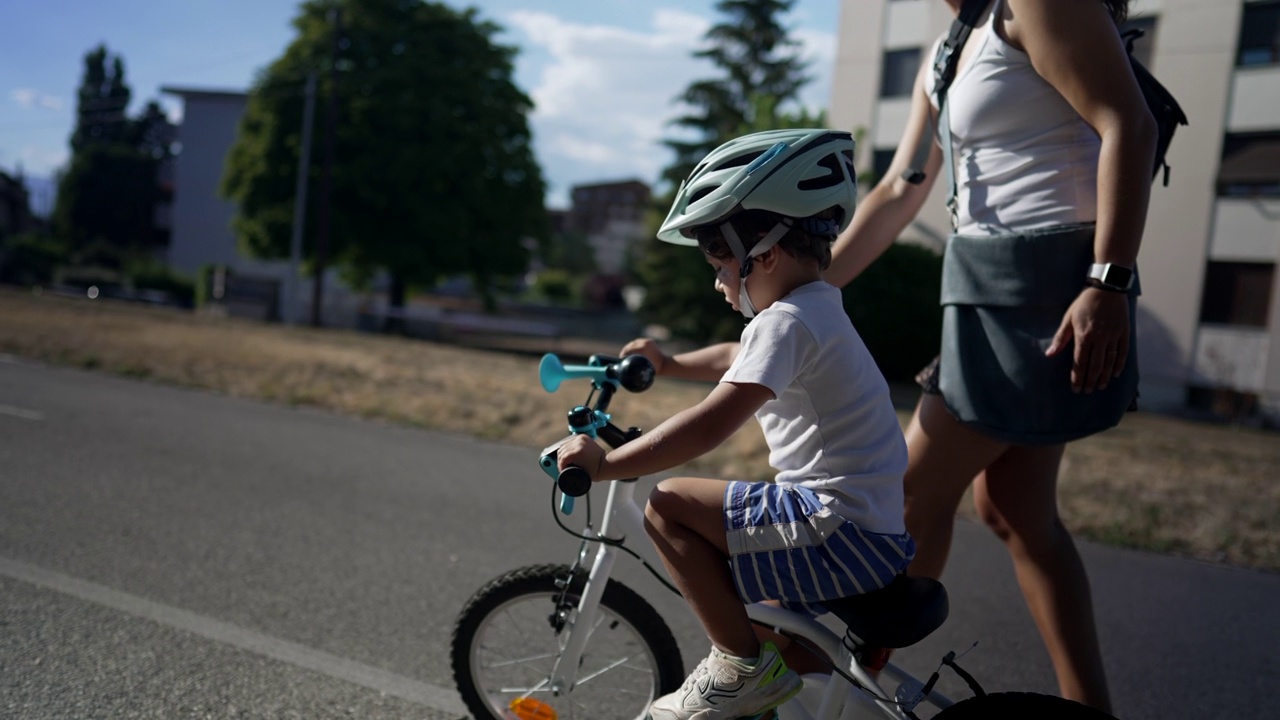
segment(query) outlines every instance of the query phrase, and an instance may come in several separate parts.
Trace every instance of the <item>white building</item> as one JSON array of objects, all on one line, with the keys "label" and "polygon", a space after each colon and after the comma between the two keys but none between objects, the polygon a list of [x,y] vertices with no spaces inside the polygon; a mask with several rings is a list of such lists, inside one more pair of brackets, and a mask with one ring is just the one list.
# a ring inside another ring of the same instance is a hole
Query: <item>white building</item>
[{"label": "white building", "polygon": [[184,102],[183,117],[177,133],[181,148],[174,170],[174,199],[172,207],[172,232],[167,259],[170,267],[185,273],[193,274],[206,264],[223,264],[234,267],[242,260],[236,250],[236,239],[231,229],[231,221],[235,213],[235,205],[219,196],[218,189],[226,156],[236,137],[237,127],[247,105],[247,95],[243,93],[164,87],[162,92],[180,97]]},{"label": "white building", "polygon": [[[237,136],[240,121],[246,110],[248,97],[246,93],[163,86],[162,92],[182,98],[184,107],[177,135],[181,148],[175,163],[171,234],[166,263],[176,270],[193,275],[206,265],[225,265],[235,277],[243,298],[231,311],[265,319],[278,319],[283,311],[279,306],[288,294],[289,262],[282,260],[258,260],[241,253],[231,225],[236,209],[234,203],[221,197],[219,190],[226,159]],[[341,283],[335,271],[325,274],[323,317],[326,325],[352,326],[356,324],[356,307],[359,301]],[[312,284],[310,278],[298,278],[294,318],[309,318]]]},{"label": "white building", "polygon": [[641,181],[632,179],[619,181],[576,185],[571,188],[571,205],[565,220],[566,230],[581,233],[592,247],[598,269],[601,273],[614,274],[623,272],[630,248],[646,236],[645,216],[651,193],[649,186]]},{"label": "white building", "polygon": [[[1190,126],[1178,128],[1168,159],[1173,171],[1169,187],[1154,186],[1139,264],[1143,289],[1137,327],[1141,368],[1141,403],[1146,409],[1169,410],[1191,405],[1205,407],[1228,398],[1280,419],[1280,294],[1277,290],[1276,265],[1280,258],[1280,0],[1135,0],[1130,15],[1147,33],[1138,55],[1175,96],[1189,116]],[[947,30],[953,17],[943,0],[843,0],[829,122],[833,127],[867,131],[859,151],[859,167],[884,168],[897,144],[908,109],[911,80],[935,39]],[[945,183],[937,182],[925,211],[902,239],[938,245],[950,228],[944,208]]]}]

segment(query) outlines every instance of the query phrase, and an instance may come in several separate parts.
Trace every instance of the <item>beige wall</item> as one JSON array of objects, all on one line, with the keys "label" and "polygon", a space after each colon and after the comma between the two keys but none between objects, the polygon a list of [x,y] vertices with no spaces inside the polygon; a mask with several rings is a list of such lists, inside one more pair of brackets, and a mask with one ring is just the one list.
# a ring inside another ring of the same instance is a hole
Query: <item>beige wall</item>
[{"label": "beige wall", "polygon": [[[944,0],[846,0],[841,4],[840,35],[829,114],[829,120],[833,127],[865,132],[858,151],[859,169],[872,167],[873,150],[893,148],[898,145],[910,103],[908,99],[879,100],[881,60],[885,50],[917,46],[923,48],[921,64],[930,63],[929,47],[950,25],[952,16]],[[917,242],[939,249],[949,230],[949,220],[946,212],[944,183],[936,181],[929,199],[916,221],[902,235],[904,241]]]},{"label": "beige wall", "polygon": [[1215,179],[1219,164],[1241,12],[1239,0],[1199,0],[1195,2],[1167,3],[1159,14],[1154,69],[1188,114],[1189,125],[1178,130],[1167,159],[1173,170],[1169,187],[1154,185],[1139,263],[1143,287],[1143,314],[1138,330],[1143,395],[1158,406],[1182,403],[1195,349],[1206,255],[1213,221]]}]

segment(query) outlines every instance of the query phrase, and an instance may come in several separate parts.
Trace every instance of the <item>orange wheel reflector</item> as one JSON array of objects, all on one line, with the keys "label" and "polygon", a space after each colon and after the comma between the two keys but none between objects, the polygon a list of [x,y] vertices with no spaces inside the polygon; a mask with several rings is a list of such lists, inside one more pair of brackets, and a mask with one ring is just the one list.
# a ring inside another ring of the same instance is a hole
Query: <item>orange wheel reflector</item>
[{"label": "orange wheel reflector", "polygon": [[558,714],[550,705],[531,697],[522,697],[514,700],[510,703],[509,708],[515,720],[558,720]]}]

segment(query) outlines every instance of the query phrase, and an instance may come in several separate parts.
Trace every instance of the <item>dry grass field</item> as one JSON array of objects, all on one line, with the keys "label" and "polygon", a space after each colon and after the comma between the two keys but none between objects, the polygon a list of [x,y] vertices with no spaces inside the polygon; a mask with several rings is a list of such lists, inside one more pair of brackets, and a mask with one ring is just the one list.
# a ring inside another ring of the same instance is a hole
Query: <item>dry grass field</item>
[{"label": "dry grass field", "polygon": [[[586,398],[587,385],[567,384],[555,395],[544,393],[536,382],[537,357],[471,349],[355,332],[293,328],[111,302],[35,295],[0,288],[0,352],[61,364],[279,403],[310,406],[538,448],[564,434],[564,411]],[[1134,412],[1114,429],[1070,446],[1059,488],[1064,520],[1077,534],[1103,542],[1270,570],[1280,570],[1280,434]],[[643,395],[620,394],[612,407],[616,423],[647,428],[702,397],[707,386],[661,381]],[[691,464],[689,471],[752,479],[768,477],[767,452],[757,427],[748,425],[719,450]],[[602,346],[589,351],[614,353],[617,348]]]}]

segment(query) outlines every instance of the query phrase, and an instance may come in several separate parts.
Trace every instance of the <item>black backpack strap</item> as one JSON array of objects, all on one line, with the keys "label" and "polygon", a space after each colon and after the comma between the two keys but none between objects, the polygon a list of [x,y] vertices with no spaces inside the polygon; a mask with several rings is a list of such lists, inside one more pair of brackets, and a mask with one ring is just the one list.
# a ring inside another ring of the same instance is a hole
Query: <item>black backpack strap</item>
[{"label": "black backpack strap", "polygon": [[[935,79],[935,96],[938,102],[939,114],[943,112],[947,90],[954,79],[961,50],[990,0],[963,0],[957,19],[952,24],[948,36],[939,46],[932,67]],[[924,167],[928,160],[932,138],[932,116],[930,115],[931,132],[922,135],[916,147],[910,166],[902,174],[903,179],[912,184],[920,184],[926,177]]]}]

